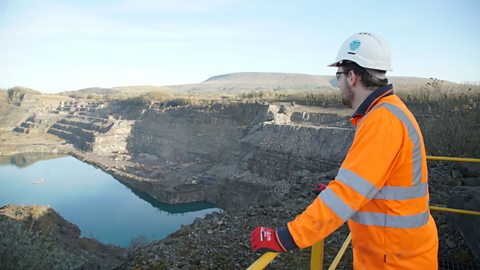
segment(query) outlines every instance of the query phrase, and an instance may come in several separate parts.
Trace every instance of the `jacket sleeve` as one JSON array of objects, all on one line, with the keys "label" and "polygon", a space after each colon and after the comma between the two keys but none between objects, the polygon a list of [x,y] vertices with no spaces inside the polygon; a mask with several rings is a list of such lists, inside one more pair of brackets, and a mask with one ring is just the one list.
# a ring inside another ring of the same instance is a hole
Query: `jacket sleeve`
[{"label": "jacket sleeve", "polygon": [[294,247],[304,248],[312,245],[325,238],[339,227],[374,196],[384,185],[392,170],[392,166],[399,152],[406,131],[400,121],[394,117],[383,107],[369,113],[357,128],[353,143],[336,177],[305,210],[292,221],[288,223],[287,228],[283,230],[279,240],[283,243],[293,238]]}]

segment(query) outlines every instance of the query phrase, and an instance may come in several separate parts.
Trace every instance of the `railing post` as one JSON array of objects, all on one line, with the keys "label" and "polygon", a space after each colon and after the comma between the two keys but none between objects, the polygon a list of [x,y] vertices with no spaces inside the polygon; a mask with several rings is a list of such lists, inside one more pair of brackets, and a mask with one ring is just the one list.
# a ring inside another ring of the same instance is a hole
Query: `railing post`
[{"label": "railing post", "polygon": [[345,241],[341,247],[339,251],[333,261],[328,270],[335,270],[343,256],[347,248],[351,241],[352,236],[350,231]]},{"label": "railing post", "polygon": [[324,247],[324,240],[321,240],[312,246],[311,250],[311,254],[310,269],[313,270],[322,270],[323,268]]}]

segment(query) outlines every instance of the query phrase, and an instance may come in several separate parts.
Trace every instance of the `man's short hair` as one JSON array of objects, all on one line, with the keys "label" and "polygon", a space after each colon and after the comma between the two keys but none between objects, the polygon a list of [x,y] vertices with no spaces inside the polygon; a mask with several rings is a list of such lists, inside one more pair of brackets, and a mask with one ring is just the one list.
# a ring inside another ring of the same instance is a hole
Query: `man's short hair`
[{"label": "man's short hair", "polygon": [[367,69],[360,66],[354,62],[346,60],[344,60],[337,65],[343,67],[343,71],[354,71],[356,75],[360,76],[362,83],[367,87],[379,87],[388,85],[388,79],[385,77],[386,71],[377,70],[371,69]]}]

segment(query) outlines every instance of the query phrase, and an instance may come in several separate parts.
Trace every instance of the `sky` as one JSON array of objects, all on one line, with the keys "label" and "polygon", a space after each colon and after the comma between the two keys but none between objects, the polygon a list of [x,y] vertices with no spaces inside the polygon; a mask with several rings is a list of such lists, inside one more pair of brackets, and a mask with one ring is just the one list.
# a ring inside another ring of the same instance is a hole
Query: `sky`
[{"label": "sky", "polygon": [[108,87],[132,85],[169,85],[201,82],[215,75],[237,72],[277,72],[333,75],[336,70],[326,66],[334,61],[338,50],[346,38],[357,32],[370,32],[381,36],[389,43],[392,53],[392,76],[410,76],[434,78],[456,82],[469,82],[480,83],[480,1],[476,0],[394,0],[330,0],[105,0],[0,0],[0,89],[22,86],[49,93],[93,87]]}]

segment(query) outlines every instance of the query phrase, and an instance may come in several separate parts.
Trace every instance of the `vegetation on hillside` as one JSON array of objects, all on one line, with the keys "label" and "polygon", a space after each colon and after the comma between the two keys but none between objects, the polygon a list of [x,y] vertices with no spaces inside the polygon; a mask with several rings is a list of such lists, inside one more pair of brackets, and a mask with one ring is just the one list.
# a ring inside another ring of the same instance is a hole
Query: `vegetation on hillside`
[{"label": "vegetation on hillside", "polygon": [[7,90],[7,92],[8,100],[12,102],[21,102],[25,96],[26,95],[38,95],[42,94],[38,91],[31,89],[23,87],[14,87]]},{"label": "vegetation on hillside", "polygon": [[7,90],[0,90],[0,103],[6,102],[8,97],[8,93]]},{"label": "vegetation on hillside", "polygon": [[439,80],[435,80],[419,89],[411,89],[403,91],[399,93],[400,97],[405,101],[416,117],[423,132],[428,154],[437,155],[475,157],[480,157],[480,118],[480,85],[459,85],[455,86],[447,85]]}]

